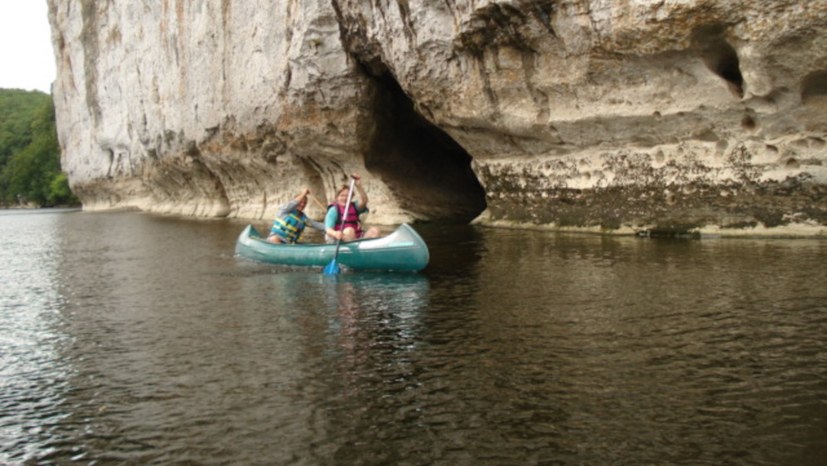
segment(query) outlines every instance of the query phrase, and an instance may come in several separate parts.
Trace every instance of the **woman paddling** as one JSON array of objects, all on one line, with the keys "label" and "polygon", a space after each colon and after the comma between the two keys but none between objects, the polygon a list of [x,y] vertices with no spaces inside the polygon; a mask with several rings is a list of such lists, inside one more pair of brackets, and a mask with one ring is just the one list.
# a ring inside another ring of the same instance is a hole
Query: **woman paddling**
[{"label": "woman paddling", "polygon": [[329,205],[324,224],[326,233],[326,242],[331,243],[341,240],[346,242],[364,238],[375,238],[379,236],[379,231],[375,226],[363,231],[359,218],[360,214],[368,212],[368,197],[362,186],[360,177],[354,173],[353,177],[358,195],[358,199],[354,199],[349,206],[346,206],[349,190],[349,185],[344,185],[337,191],[334,204]]}]

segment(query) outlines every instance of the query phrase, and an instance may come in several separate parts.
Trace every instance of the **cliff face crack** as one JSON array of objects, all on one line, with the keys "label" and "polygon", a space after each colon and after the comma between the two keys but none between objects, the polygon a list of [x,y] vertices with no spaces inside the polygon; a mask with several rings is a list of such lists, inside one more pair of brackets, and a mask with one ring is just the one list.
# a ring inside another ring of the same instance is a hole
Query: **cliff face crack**
[{"label": "cliff face crack", "polygon": [[89,0],[81,2],[82,22],[81,39],[85,47],[84,60],[84,71],[86,78],[84,82],[85,88],[85,92],[86,104],[96,125],[101,121],[102,111],[98,97],[97,89],[94,85],[98,78],[98,70],[97,65],[99,58],[100,51],[98,33],[99,27],[98,20],[99,14],[96,10],[96,2]]},{"label": "cliff face crack", "polygon": [[[386,69],[378,75],[371,74],[375,83],[373,104],[374,128],[367,146],[365,161],[366,167],[372,174],[380,176],[397,197],[401,207],[409,211],[418,219],[466,223],[479,215],[486,207],[485,192],[471,169],[471,156],[447,134],[416,112],[413,103]],[[370,69],[377,70],[377,63],[372,63]]]}]

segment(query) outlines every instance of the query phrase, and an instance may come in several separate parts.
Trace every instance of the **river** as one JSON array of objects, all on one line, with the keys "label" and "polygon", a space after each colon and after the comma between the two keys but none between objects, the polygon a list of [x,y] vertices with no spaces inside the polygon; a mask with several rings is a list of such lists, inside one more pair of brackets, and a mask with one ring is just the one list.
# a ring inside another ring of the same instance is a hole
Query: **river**
[{"label": "river", "polygon": [[420,274],[346,273],[331,278],[316,270],[260,265],[233,256],[234,240],[245,224],[229,220],[190,220],[131,213],[85,213],[67,210],[0,211],[0,463],[161,464],[556,464],[717,464],[816,465],[827,456],[827,240],[741,239],[674,240],[592,236],[460,226],[416,225],[431,249],[431,264]]}]

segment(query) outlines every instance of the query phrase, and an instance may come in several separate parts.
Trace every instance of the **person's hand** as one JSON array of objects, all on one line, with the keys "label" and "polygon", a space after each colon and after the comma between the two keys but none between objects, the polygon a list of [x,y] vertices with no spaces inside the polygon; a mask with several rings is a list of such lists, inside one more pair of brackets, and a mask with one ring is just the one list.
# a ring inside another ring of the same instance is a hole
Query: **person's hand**
[{"label": "person's hand", "polygon": [[355,172],[351,174],[351,177],[354,179],[356,187],[357,186],[361,186],[361,177]]},{"label": "person's hand", "polygon": [[304,188],[304,190],[302,192],[302,197],[305,197],[309,195],[310,193],[310,189],[308,188]]}]

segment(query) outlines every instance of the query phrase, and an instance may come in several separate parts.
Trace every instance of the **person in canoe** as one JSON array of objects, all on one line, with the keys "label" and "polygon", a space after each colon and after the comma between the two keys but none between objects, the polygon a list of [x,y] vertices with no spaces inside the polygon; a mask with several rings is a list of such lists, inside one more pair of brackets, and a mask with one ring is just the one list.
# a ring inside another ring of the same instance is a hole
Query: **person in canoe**
[{"label": "person in canoe", "polygon": [[304,214],[304,210],[307,204],[307,200],[310,190],[305,188],[298,196],[280,207],[273,222],[267,241],[274,243],[282,243],[293,244],[297,242],[305,228],[308,225],[317,230],[324,232],[326,228],[324,224],[311,219]]},{"label": "person in canoe", "polygon": [[358,199],[351,199],[350,205],[346,207],[350,186],[344,185],[337,191],[334,203],[329,205],[325,220],[326,242],[331,243],[341,240],[346,242],[364,238],[375,238],[379,236],[379,230],[374,227],[364,230],[359,219],[360,215],[369,211],[368,206],[368,197],[362,185],[360,176],[354,173],[352,177],[358,194]]}]

